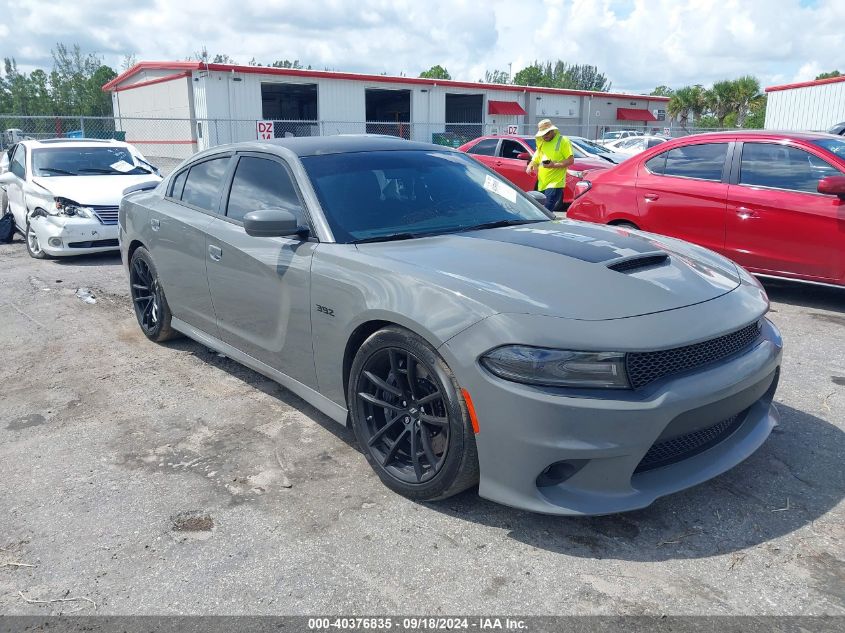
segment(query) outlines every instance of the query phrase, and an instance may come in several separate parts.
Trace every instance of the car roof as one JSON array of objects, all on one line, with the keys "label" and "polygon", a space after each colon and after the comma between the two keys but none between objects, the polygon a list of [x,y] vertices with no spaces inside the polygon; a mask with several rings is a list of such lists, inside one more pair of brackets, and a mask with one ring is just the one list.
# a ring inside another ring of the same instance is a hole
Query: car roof
[{"label": "car roof", "polygon": [[379,135],[362,134],[360,135],[350,135],[295,137],[256,141],[248,141],[211,148],[216,151],[227,150],[243,151],[248,150],[265,151],[275,147],[287,149],[299,157],[333,154],[375,151],[440,151],[449,152],[456,151],[445,146],[406,140],[399,137]]},{"label": "car roof", "polygon": [[127,143],[113,139],[95,139],[83,138],[77,139],[69,138],[53,138],[40,140],[32,139],[26,139],[19,142],[29,148],[54,147],[98,147],[105,146],[128,147]]}]

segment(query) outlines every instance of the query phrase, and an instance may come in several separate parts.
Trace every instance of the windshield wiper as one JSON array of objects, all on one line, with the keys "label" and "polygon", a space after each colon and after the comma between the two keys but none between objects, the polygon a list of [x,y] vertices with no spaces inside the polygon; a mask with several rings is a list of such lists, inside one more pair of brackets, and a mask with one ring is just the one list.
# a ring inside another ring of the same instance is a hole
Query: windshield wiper
[{"label": "windshield wiper", "polygon": [[40,167],[36,169],[40,172],[48,172],[66,175],[77,175],[76,173],[61,169],[57,168],[45,167]]},{"label": "windshield wiper", "polygon": [[375,242],[389,241],[413,239],[421,236],[413,233],[406,232],[404,233],[388,234],[386,235],[376,236],[360,239],[353,242],[355,244]]},{"label": "windshield wiper", "polygon": [[506,219],[504,220],[498,220],[458,229],[461,231],[469,231],[495,228],[541,222],[545,220],[511,219]]}]

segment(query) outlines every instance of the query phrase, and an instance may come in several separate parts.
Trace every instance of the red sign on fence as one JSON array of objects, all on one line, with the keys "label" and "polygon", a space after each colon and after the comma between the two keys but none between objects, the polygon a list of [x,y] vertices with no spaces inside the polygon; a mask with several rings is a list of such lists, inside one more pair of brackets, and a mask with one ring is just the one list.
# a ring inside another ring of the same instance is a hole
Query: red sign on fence
[{"label": "red sign on fence", "polygon": [[256,131],[257,139],[262,140],[267,140],[275,138],[274,133],[274,121],[256,121]]}]

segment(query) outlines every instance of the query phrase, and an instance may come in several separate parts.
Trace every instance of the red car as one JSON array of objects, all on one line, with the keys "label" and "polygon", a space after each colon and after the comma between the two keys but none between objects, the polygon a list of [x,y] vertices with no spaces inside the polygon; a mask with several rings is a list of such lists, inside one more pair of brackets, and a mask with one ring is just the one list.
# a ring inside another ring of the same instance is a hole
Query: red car
[{"label": "red car", "polygon": [[568,218],[637,228],[694,242],[725,255],[759,276],[785,278],[825,284],[845,285],[845,139],[822,133],[739,131],[695,135],[668,141],[578,184],[577,198],[568,210]]},{"label": "red car", "polygon": [[[524,173],[527,163],[536,150],[535,138],[527,136],[503,135],[481,137],[462,145],[458,149],[473,156],[477,160],[506,178],[525,191],[534,191],[537,186],[537,176]],[[575,192],[575,184],[589,172],[596,170],[604,170],[611,166],[607,161],[589,156],[573,145],[574,164],[569,168],[563,199],[564,207],[573,201]]]}]

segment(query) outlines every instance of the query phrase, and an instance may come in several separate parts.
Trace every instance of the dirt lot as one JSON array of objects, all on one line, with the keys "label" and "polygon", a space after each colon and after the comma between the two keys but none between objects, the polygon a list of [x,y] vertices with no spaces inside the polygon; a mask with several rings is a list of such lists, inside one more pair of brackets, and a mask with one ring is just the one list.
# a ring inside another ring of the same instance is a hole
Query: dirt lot
[{"label": "dirt lot", "polygon": [[[769,286],[773,319],[783,330],[786,348],[778,405],[783,423],[757,454],[720,478],[631,514],[591,519],[550,518],[516,511],[481,500],[473,491],[439,504],[415,504],[385,490],[357,450],[351,434],[271,381],[184,338],[162,346],[147,342],[136,326],[119,257],[111,255],[50,262],[32,261],[19,238],[0,250],[0,613],[213,614],[393,613],[642,614],[845,614],[845,414],[845,292],[781,284]],[[97,303],[87,303],[76,296],[78,288],[90,288]],[[59,598],[81,598],[72,602],[30,603]]]}]

